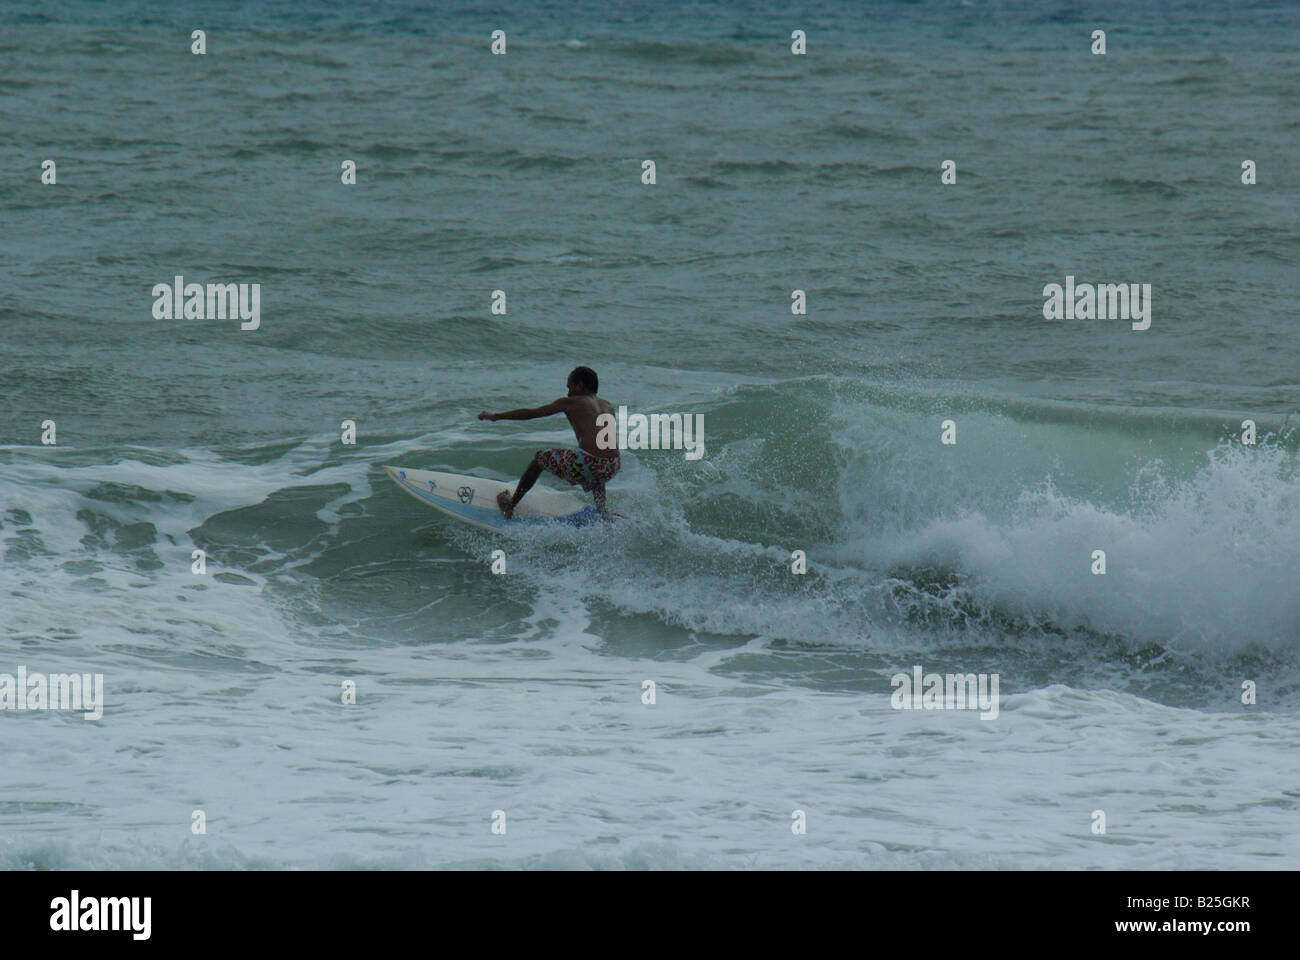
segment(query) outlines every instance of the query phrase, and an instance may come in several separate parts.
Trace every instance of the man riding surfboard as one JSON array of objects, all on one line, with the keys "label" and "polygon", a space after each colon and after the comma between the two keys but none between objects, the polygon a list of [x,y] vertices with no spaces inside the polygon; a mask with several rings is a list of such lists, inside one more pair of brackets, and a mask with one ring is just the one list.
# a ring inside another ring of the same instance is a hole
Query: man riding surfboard
[{"label": "man riding surfboard", "polygon": [[[576,450],[557,448],[538,450],[518,482],[512,496],[503,490],[498,496],[498,504],[505,517],[510,518],[519,502],[545,469],[566,482],[579,485],[593,494],[596,508],[607,520],[605,484],[615,476],[621,465],[618,445],[602,446],[599,440],[602,425],[597,419],[606,415],[610,424],[615,416],[614,405],[597,395],[598,376],[590,367],[578,366],[567,377],[567,395],[547,404],[533,408],[521,408],[500,413],[480,412],[479,420],[530,420],[563,412],[573,428],[578,445]],[[605,443],[612,431],[607,431]]]}]

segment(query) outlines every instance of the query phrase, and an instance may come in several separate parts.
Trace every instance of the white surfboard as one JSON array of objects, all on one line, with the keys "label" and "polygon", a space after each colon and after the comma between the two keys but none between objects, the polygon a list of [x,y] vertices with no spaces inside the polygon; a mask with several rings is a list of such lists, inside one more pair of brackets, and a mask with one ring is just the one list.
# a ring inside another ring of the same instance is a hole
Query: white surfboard
[{"label": "white surfboard", "polygon": [[520,503],[511,520],[504,517],[497,504],[497,494],[502,491],[513,492],[515,485],[477,477],[383,465],[383,469],[402,489],[422,503],[458,520],[483,529],[501,531],[542,524],[562,524],[582,526],[600,519],[600,515],[590,503],[575,494],[534,486]]}]

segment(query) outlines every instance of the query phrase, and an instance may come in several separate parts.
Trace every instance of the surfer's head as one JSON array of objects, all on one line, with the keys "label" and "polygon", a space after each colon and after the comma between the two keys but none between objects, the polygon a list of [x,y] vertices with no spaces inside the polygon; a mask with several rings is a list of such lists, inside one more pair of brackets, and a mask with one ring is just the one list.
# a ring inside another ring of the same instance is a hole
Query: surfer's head
[{"label": "surfer's head", "polygon": [[595,395],[598,391],[598,377],[594,370],[586,366],[579,366],[574,368],[568,376],[567,385],[570,395],[589,393]]}]

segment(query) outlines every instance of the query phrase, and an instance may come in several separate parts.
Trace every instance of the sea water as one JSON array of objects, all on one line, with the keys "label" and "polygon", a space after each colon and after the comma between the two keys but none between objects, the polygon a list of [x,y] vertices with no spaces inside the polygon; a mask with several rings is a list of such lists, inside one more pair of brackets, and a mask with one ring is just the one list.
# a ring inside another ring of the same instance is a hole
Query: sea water
[{"label": "sea water", "polygon": [[[1296,868],[1300,795],[1300,472],[1297,467],[1300,120],[1296,119],[1297,7],[1187,3],[496,4],[487,12],[435,3],[115,4],[73,2],[0,9],[0,349],[0,673],[103,675],[103,713],[0,709],[0,867],[49,868],[431,867]],[[552,401],[577,363],[596,368],[604,397],[633,411],[702,415],[705,451],[627,450],[609,501],[630,523],[496,538],[424,509],[384,477],[382,463],[514,479],[538,448],[573,443],[563,420],[481,423],[475,414]],[[260,285],[260,321],[154,315],[152,288],[174,279]],[[1113,316],[1044,318],[1045,286],[1150,283],[1148,329]],[[896,707],[897,676],[997,675],[998,713]]]}]

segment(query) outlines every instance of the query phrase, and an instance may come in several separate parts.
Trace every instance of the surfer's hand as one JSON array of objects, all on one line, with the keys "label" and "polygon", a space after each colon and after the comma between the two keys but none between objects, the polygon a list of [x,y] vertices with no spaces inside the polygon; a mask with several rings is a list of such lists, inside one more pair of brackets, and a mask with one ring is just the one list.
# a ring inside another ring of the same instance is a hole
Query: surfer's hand
[{"label": "surfer's hand", "polygon": [[478,420],[485,420],[494,421],[497,419],[495,415],[487,411],[483,411],[478,414]]}]

